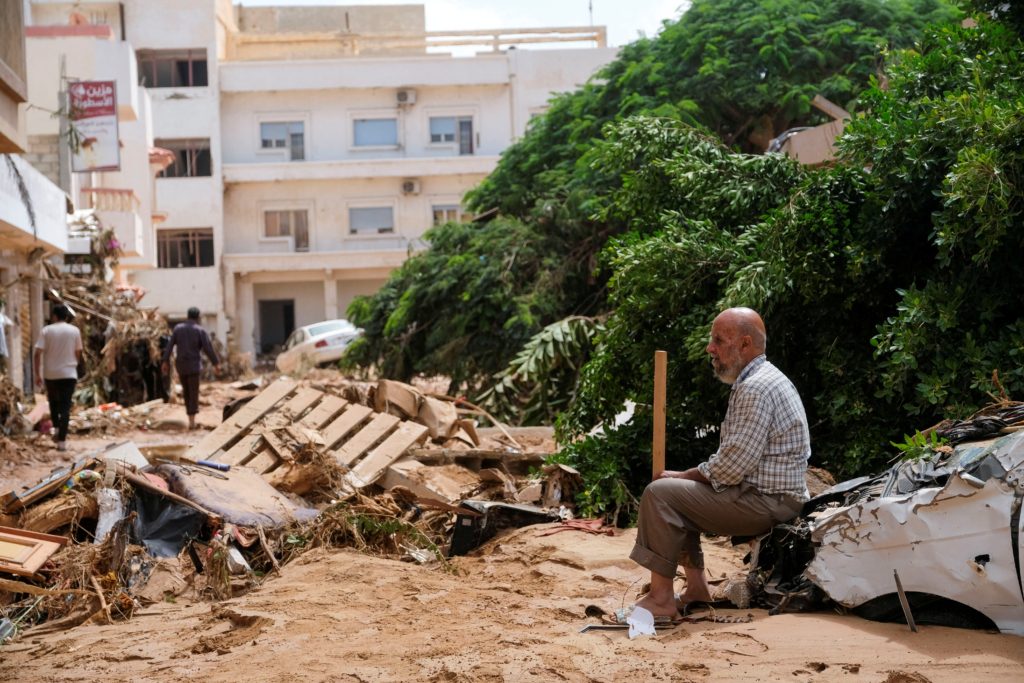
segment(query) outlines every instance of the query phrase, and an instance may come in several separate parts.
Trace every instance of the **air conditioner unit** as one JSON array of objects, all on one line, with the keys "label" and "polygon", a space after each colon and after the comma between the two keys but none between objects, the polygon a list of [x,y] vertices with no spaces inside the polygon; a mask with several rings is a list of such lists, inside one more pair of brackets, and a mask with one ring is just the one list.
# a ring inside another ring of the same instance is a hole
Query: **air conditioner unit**
[{"label": "air conditioner unit", "polygon": [[416,101],[416,91],[413,89],[398,89],[396,96],[396,100],[399,105],[413,105]]},{"label": "air conditioner unit", "polygon": [[420,192],[420,181],[417,179],[406,179],[402,181],[402,193],[408,195],[418,195]]}]

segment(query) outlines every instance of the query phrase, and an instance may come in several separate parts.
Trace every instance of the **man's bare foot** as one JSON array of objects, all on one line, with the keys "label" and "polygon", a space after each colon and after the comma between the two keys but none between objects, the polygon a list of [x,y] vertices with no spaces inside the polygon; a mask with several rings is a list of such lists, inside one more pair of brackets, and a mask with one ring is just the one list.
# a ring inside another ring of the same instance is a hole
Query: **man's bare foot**
[{"label": "man's bare foot", "polygon": [[677,609],[681,610],[689,604],[703,602],[712,602],[712,597],[709,591],[685,590],[683,593],[677,594],[675,602]]},{"label": "man's bare foot", "polygon": [[655,616],[663,616],[676,617],[678,614],[678,608],[674,601],[667,601],[663,602],[655,601],[651,594],[647,594],[635,603],[635,606],[642,607],[648,610]]}]

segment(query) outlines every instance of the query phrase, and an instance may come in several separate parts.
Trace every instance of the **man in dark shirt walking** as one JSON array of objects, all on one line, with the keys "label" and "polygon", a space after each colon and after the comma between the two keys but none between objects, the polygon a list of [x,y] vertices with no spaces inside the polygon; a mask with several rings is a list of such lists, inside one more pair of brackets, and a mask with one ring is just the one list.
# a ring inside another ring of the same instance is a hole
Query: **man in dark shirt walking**
[{"label": "man in dark shirt walking", "polygon": [[202,365],[201,354],[205,353],[214,366],[219,365],[219,360],[207,333],[199,324],[200,312],[197,307],[190,307],[187,313],[187,320],[175,326],[169,343],[164,350],[162,366],[163,372],[167,373],[169,369],[169,361],[173,350],[177,348],[175,364],[182,386],[190,430],[196,429],[195,417],[198,411],[199,381]]}]

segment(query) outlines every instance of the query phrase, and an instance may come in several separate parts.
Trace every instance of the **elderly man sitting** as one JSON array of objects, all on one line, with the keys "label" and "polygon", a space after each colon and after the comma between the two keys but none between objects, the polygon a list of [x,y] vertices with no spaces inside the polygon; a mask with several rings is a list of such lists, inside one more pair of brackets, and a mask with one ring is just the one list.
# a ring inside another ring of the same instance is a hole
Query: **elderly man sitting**
[{"label": "elderly man sitting", "polygon": [[[720,447],[706,462],[685,471],[666,471],[646,487],[640,503],[637,539],[630,558],[651,571],[650,590],[635,606],[649,610],[656,618],[674,617],[685,603],[711,600],[700,543],[701,532],[723,535],[756,535],[796,516],[808,498],[805,476],[810,450],[808,424],[801,400],[792,382],[765,358],[766,331],[759,313],[747,308],[731,308],[719,314],[714,321],[707,350],[717,378],[732,386],[727,412],[720,429]],[[687,587],[680,597],[672,590],[678,562],[684,566]]]}]

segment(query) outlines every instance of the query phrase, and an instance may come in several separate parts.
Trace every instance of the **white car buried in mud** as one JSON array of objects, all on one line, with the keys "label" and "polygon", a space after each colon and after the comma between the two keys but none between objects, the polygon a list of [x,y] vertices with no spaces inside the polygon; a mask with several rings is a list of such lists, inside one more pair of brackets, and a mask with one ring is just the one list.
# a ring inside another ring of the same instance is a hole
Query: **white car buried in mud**
[{"label": "white car buried in mud", "polygon": [[872,619],[999,629],[1003,632],[1024,635],[1024,575],[1022,561],[1024,481],[1024,430],[1011,426],[1024,420],[1024,404],[1002,413],[954,425],[941,435],[955,445],[932,458],[899,462],[884,473],[839,484],[807,503],[800,519],[776,527],[760,544],[752,560],[756,568],[749,579],[760,603],[776,612],[820,609],[832,602]]},{"label": "white car buried in mud", "polygon": [[356,327],[349,321],[342,319],[336,319],[304,326],[294,330],[285,342],[283,350],[277,357],[275,363],[278,370],[283,373],[292,373],[304,367],[313,367],[333,363],[340,359],[349,345],[362,334],[362,329]]}]

